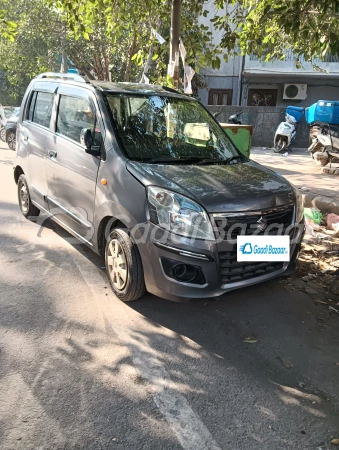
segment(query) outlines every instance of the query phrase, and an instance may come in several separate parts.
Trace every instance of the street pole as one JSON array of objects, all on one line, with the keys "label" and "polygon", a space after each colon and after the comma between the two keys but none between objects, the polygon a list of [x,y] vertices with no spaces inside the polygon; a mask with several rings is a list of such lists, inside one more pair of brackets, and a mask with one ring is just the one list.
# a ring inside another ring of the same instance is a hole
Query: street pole
[{"label": "street pole", "polygon": [[173,74],[174,84],[174,88],[178,91],[179,77],[179,50],[180,28],[180,18],[181,0],[172,0],[171,21],[171,30],[170,53],[170,64],[174,69]]}]

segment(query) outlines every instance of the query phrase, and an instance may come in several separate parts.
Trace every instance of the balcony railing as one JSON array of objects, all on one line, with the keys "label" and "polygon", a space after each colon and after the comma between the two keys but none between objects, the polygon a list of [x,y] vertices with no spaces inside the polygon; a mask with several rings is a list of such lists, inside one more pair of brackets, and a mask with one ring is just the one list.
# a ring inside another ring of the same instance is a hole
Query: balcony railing
[{"label": "balcony railing", "polygon": [[[335,55],[328,53],[323,57],[321,58],[312,58],[311,62],[316,63],[339,63],[339,55]],[[294,62],[297,58],[297,57],[293,52],[292,50],[288,50],[285,54],[285,58],[283,60],[275,59],[271,62],[277,61],[286,62]],[[264,62],[264,56],[259,57],[259,56],[255,54],[251,54],[250,57],[250,61],[260,61]],[[300,56],[299,59],[300,63],[306,62],[304,56]]]}]

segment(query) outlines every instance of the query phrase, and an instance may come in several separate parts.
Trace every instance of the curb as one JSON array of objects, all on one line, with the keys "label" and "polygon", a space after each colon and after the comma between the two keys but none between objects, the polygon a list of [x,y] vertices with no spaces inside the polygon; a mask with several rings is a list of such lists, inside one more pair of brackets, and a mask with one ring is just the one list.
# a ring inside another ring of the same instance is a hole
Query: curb
[{"label": "curb", "polygon": [[334,200],[329,197],[318,195],[310,193],[302,193],[304,201],[304,207],[317,207],[323,214],[332,213],[339,215],[339,201]]}]

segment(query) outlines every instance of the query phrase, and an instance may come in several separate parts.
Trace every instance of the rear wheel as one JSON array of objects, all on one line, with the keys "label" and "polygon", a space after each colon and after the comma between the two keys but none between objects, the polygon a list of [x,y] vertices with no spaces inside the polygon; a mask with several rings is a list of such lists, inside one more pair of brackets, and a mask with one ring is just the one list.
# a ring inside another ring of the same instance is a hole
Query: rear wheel
[{"label": "rear wheel", "polygon": [[122,229],[114,229],[111,233],[106,245],[105,255],[106,267],[112,289],[119,299],[125,302],[136,300],[143,296],[146,290],[145,286],[143,269],[140,255],[138,249],[126,231]]},{"label": "rear wheel", "polygon": [[11,131],[7,136],[7,143],[9,148],[14,151],[16,150],[16,135],[15,133]]},{"label": "rear wheel", "polygon": [[1,127],[0,132],[0,139],[5,142],[6,140],[6,135],[5,128],[3,127]]},{"label": "rear wheel", "polygon": [[286,141],[280,138],[279,138],[277,142],[275,144],[273,149],[275,153],[281,153],[285,151],[287,146],[287,145]]},{"label": "rear wheel", "polygon": [[18,200],[20,209],[22,213],[26,218],[30,220],[34,220],[40,214],[40,210],[32,203],[28,187],[27,181],[24,175],[20,175],[18,182]]}]

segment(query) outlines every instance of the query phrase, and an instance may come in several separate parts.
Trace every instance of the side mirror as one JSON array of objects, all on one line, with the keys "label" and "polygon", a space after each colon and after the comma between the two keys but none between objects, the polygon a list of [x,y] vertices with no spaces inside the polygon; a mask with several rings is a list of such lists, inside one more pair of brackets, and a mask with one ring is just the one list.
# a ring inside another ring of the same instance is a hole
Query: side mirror
[{"label": "side mirror", "polygon": [[90,154],[94,156],[101,156],[100,146],[94,146],[94,140],[93,135],[91,129],[87,128],[85,128],[81,130],[80,135],[80,142],[81,144],[84,148],[86,153]]}]

